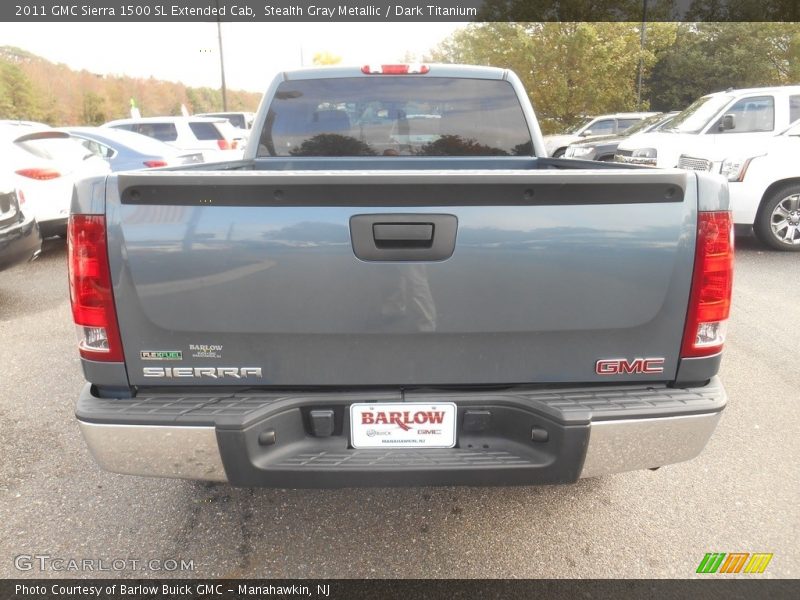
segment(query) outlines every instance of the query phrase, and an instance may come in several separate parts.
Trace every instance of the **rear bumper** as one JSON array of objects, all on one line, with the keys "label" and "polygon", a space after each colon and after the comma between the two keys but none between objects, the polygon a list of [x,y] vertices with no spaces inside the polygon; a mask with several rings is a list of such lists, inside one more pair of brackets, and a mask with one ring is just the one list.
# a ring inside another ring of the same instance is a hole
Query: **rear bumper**
[{"label": "rear bumper", "polygon": [[12,225],[0,226],[0,271],[16,264],[34,259],[41,253],[41,237],[36,223],[31,217]]},{"label": "rear bumper", "polygon": [[[674,389],[663,386],[624,386],[536,390],[517,389],[500,392],[362,392],[352,393],[185,395],[166,393],[127,399],[103,399],[93,396],[89,384],[83,390],[76,410],[81,430],[95,460],[106,470],[125,474],[222,481],[241,486],[318,487],[418,485],[492,485],[570,483],[580,478],[654,467],[689,460],[701,452],[716,427],[727,400],[723,387],[716,377],[704,387]],[[353,402],[453,402],[458,406],[457,446],[450,449],[386,449],[360,450],[351,448],[347,407]],[[332,436],[314,437],[307,414],[311,408],[333,409],[336,420]],[[478,431],[466,424],[463,416],[471,411],[490,412],[490,420]]]}]

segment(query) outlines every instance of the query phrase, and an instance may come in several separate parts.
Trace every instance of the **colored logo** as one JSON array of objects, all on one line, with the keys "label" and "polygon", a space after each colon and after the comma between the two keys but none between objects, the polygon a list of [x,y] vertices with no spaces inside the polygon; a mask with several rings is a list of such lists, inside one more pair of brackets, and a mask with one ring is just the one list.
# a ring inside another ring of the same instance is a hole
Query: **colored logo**
[{"label": "colored logo", "polygon": [[596,361],[595,371],[599,375],[636,374],[652,374],[663,373],[664,369],[664,358],[659,357],[657,358],[637,358],[630,361],[626,359],[603,359]]},{"label": "colored logo", "polygon": [[724,573],[729,574],[742,573],[755,574],[764,572],[773,557],[773,553],[707,553],[697,568],[696,573],[709,574]]},{"label": "colored logo", "polygon": [[182,360],[182,351],[141,351],[140,356],[141,360]]},{"label": "colored logo", "polygon": [[379,425],[394,424],[405,431],[409,431],[412,425],[442,424],[445,416],[445,411],[403,411],[391,412],[379,411],[375,412],[369,411],[365,411],[361,413],[362,425]]}]

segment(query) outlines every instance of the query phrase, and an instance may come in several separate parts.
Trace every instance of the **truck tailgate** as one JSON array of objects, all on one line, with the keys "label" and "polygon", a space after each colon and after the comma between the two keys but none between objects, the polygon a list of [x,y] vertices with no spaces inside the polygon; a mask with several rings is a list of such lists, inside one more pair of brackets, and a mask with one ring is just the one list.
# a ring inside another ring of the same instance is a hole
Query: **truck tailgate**
[{"label": "truck tailgate", "polygon": [[[676,171],[458,171],[280,172],[160,172],[118,175],[109,179],[106,205],[111,270],[129,380],[132,385],[361,386],[488,385],[525,383],[672,380],[676,373],[691,280],[697,219],[696,176]],[[664,372],[598,374],[597,360],[651,358]]]}]

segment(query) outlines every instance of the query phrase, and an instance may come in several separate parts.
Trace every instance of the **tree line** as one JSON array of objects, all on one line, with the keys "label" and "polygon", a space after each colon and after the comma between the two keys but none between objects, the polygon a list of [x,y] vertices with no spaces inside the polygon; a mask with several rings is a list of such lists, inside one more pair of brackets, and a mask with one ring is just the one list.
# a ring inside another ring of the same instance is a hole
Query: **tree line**
[{"label": "tree line", "polygon": [[479,64],[513,69],[520,76],[536,109],[545,133],[556,132],[576,122],[581,116],[623,111],[648,110],[658,111],[681,110],[701,95],[731,88],[800,84],[800,23],[723,22],[690,23],[648,22],[642,35],[642,23],[632,22],[489,22],[471,25],[457,31],[431,51],[425,59],[437,62]]},{"label": "tree line", "polygon": [[[559,131],[586,115],[638,110],[681,110],[701,95],[730,88],[800,84],[800,24],[752,22],[648,22],[642,32],[642,22],[484,22],[462,27],[423,57],[425,61],[487,65],[513,69],[522,80],[537,111],[544,133]],[[117,76],[103,76],[53,63],[18,48],[2,47],[0,51],[0,118],[34,120],[56,125],[94,125],[129,115],[132,97],[143,115],[179,115],[183,104],[193,113],[222,110],[221,90],[204,87],[195,88],[172,82]],[[260,93],[228,90],[229,110],[255,110],[260,100]],[[336,64],[340,58],[327,52],[314,57],[315,64]],[[504,7],[521,5],[507,2]]]},{"label": "tree line", "polygon": [[[223,106],[221,90],[204,87],[189,87],[180,83],[112,75],[105,76],[91,73],[85,70],[75,71],[63,64],[53,63],[19,48],[0,46],[0,119],[17,119],[43,122],[54,126],[83,125],[98,125],[114,119],[129,117],[132,98],[143,116],[181,115],[181,105],[185,105],[190,113],[221,111]],[[255,111],[261,98],[261,94],[227,89],[228,110]]]}]

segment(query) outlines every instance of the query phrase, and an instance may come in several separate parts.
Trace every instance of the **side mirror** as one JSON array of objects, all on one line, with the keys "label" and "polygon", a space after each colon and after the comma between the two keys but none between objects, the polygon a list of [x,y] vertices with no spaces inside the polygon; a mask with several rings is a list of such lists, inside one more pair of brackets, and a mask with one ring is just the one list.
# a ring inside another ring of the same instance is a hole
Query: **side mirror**
[{"label": "side mirror", "polygon": [[722,131],[735,129],[735,114],[725,114],[722,119],[722,120],[718,129]]},{"label": "side mirror", "polygon": [[592,131],[589,129],[587,129],[580,133],[580,137],[586,137],[592,135]]}]

